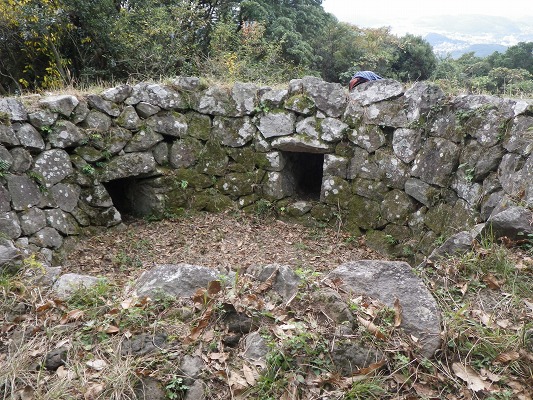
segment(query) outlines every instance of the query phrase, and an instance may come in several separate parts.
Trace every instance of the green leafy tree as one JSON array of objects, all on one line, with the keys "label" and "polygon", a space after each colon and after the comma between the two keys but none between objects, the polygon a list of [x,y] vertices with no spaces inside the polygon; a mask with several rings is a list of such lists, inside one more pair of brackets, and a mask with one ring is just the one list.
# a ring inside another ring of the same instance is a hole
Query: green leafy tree
[{"label": "green leafy tree", "polygon": [[267,40],[281,43],[284,58],[293,63],[303,66],[310,66],[315,56],[312,44],[314,40],[328,20],[328,15],[321,6],[321,0],[247,0],[240,3],[240,21],[251,22],[256,21],[265,25],[265,35]]},{"label": "green leafy tree", "polygon": [[359,41],[362,34],[361,30],[353,25],[344,23],[340,23],[332,16],[322,28],[313,45],[316,57],[312,67],[320,73],[321,77],[327,81],[347,83],[353,74],[354,62],[361,59],[365,53],[360,46],[353,45]]},{"label": "green leafy tree", "polygon": [[15,83],[18,89],[36,86],[47,88],[53,88],[70,82],[68,67],[70,60],[63,55],[62,46],[66,36],[73,27],[69,21],[67,13],[58,0],[4,0],[0,5],[0,56],[2,60],[0,73],[2,77],[9,78],[8,85]]},{"label": "green leafy tree", "polygon": [[522,69],[526,70],[533,75],[533,42],[521,42],[516,45],[509,47],[500,59],[496,66],[506,67],[512,69]]},{"label": "green leafy tree", "polygon": [[419,36],[408,34],[400,38],[395,54],[395,59],[392,64],[391,68],[397,78],[404,81],[424,80],[429,78],[435,69],[437,62],[436,57],[430,44]]}]

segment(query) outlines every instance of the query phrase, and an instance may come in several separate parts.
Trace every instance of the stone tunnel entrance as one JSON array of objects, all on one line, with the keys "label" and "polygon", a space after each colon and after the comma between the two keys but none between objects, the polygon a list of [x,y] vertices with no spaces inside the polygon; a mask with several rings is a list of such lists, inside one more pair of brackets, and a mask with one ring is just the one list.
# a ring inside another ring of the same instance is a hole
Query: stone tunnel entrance
[{"label": "stone tunnel entrance", "polygon": [[283,152],[286,162],[285,171],[292,175],[295,186],[295,197],[300,200],[319,200],[320,196],[323,174],[324,154],[297,152]]},{"label": "stone tunnel entrance", "polygon": [[115,208],[119,211],[122,216],[141,217],[152,215],[157,213],[156,208],[160,202],[156,195],[154,188],[150,184],[151,178],[128,177],[109,181],[102,183],[111,197]]}]

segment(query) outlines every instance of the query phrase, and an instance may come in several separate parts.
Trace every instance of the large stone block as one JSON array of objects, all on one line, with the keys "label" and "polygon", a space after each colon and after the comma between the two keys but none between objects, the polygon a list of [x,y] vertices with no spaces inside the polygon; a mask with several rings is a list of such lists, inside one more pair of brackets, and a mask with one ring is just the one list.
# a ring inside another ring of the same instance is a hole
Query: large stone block
[{"label": "large stone block", "polygon": [[10,212],[0,213],[0,231],[6,239],[16,239],[20,236],[22,232],[17,214],[11,210]]},{"label": "large stone block", "polygon": [[364,106],[380,102],[397,98],[403,95],[404,91],[403,85],[397,81],[389,79],[384,79],[380,80],[366,82],[366,83],[355,87],[350,94],[350,99]]},{"label": "large stone block", "polygon": [[402,321],[400,327],[407,333],[417,338],[421,346],[420,351],[423,356],[430,357],[440,348],[441,317],[439,308],[435,300],[420,278],[415,275],[408,264],[404,262],[392,261],[361,260],[342,264],[328,275],[328,279],[340,279],[345,290],[354,295],[365,295],[379,300],[391,308],[394,306],[395,301],[399,301],[402,311]]},{"label": "large stone block", "polygon": [[26,175],[7,175],[8,190],[10,191],[11,203],[14,210],[24,210],[38,204],[42,199],[42,195],[38,187],[34,181]]},{"label": "large stone block", "polygon": [[161,112],[145,120],[147,125],[155,131],[164,135],[181,138],[186,136],[187,134],[188,127],[186,119],[184,115],[176,112]]},{"label": "large stone block", "polygon": [[39,174],[44,178],[44,182],[47,188],[49,188],[55,184],[60,182],[74,172],[70,158],[68,153],[61,149],[55,149],[49,150],[43,152],[36,157],[33,170]]},{"label": "large stone block", "polygon": [[83,144],[87,141],[88,137],[86,133],[75,125],[69,121],[60,121],[54,125],[50,134],[48,140],[52,145],[53,147],[64,148],[79,146]]},{"label": "large stone block", "polygon": [[295,127],[296,117],[294,113],[281,111],[283,112],[272,112],[259,116],[257,127],[263,136],[267,139],[273,137],[290,135],[295,132]]},{"label": "large stone block", "polygon": [[457,168],[459,157],[459,147],[450,141],[439,138],[429,138],[426,142],[422,149],[417,155],[414,161],[411,171],[412,175],[419,178],[424,182],[442,187],[448,186],[453,172]]},{"label": "large stone block", "polygon": [[117,179],[137,176],[145,174],[149,174],[154,172],[156,168],[156,163],[152,153],[128,153],[121,156],[117,156],[110,160],[110,162],[106,164],[98,174],[100,181],[105,182]]},{"label": "large stone block", "polygon": [[256,133],[256,128],[249,117],[237,118],[232,118],[216,116],[213,120],[212,135],[218,138],[223,145],[234,147],[241,147],[252,141]]},{"label": "large stone block", "polygon": [[23,121],[27,120],[27,112],[23,104],[18,99],[12,98],[0,98],[0,112],[8,114],[11,121]]},{"label": "large stone block", "polygon": [[41,151],[45,149],[45,144],[43,139],[40,133],[31,125],[25,123],[15,130],[15,133],[20,145],[25,147],[33,151]]},{"label": "large stone block", "polygon": [[176,90],[169,86],[158,84],[140,83],[133,86],[131,94],[124,102],[128,105],[135,105],[141,102],[144,102],[161,108],[166,110],[181,109],[187,108],[187,103],[185,98]]},{"label": "large stone block", "polygon": [[69,117],[75,108],[79,104],[79,100],[75,96],[71,95],[59,95],[55,96],[48,96],[38,102],[43,107],[48,109],[53,112],[58,113],[66,117]]}]

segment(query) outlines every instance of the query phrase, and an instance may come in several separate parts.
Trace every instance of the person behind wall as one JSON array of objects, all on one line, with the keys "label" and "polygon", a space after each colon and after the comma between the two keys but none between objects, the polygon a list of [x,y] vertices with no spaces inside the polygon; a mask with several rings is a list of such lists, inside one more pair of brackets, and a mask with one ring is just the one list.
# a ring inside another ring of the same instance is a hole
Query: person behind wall
[{"label": "person behind wall", "polygon": [[379,80],[383,78],[371,71],[357,71],[353,76],[349,83],[349,91],[351,91],[357,86],[365,82]]}]

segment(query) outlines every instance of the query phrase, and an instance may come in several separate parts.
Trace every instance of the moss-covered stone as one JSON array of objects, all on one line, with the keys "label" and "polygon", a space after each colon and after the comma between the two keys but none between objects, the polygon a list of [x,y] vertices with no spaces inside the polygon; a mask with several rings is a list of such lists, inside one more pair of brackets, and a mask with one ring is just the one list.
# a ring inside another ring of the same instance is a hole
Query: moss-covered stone
[{"label": "moss-covered stone", "polygon": [[194,169],[184,168],[180,168],[174,172],[173,177],[174,181],[179,183],[184,182],[183,185],[187,185],[189,187],[197,189],[204,189],[213,186],[215,181],[214,177],[204,174],[199,172]]},{"label": "moss-covered stone", "polygon": [[205,210],[209,212],[221,212],[232,208],[234,205],[233,201],[228,197],[221,194],[214,190],[204,191],[206,192],[197,193],[191,198],[190,203],[191,208],[198,210]]},{"label": "moss-covered stone", "polygon": [[84,159],[85,161],[90,162],[95,162],[101,160],[105,158],[103,153],[102,151],[91,146],[83,146],[75,148],[75,153]]},{"label": "moss-covered stone", "polygon": [[169,157],[169,162],[172,167],[177,168],[187,168],[194,165],[204,152],[204,146],[200,140],[190,137],[186,137],[184,138],[175,140],[170,148]]},{"label": "moss-covered stone", "polygon": [[251,206],[259,199],[259,195],[255,193],[252,193],[252,194],[240,197],[237,202],[238,207],[242,209],[247,209]]},{"label": "moss-covered stone", "polygon": [[411,240],[409,228],[389,223],[383,231],[377,230],[371,230],[366,233],[366,244],[371,248],[381,253],[394,257],[406,258],[410,258],[415,254],[414,244]]},{"label": "moss-covered stone", "polygon": [[396,240],[393,236],[389,235],[382,231],[378,230],[368,230],[365,235],[365,244],[372,249],[382,254],[387,255],[393,255],[395,252],[395,248],[397,244]]},{"label": "moss-covered stone", "polygon": [[344,157],[349,158],[353,157],[354,153],[352,145],[347,141],[341,141],[336,145],[335,149],[335,153],[336,155]]},{"label": "moss-covered stone", "polygon": [[415,247],[415,252],[427,255],[431,253],[444,238],[442,236],[442,240],[438,240],[439,237],[432,231],[427,231],[416,235],[417,241]]},{"label": "moss-covered stone", "polygon": [[216,187],[219,191],[234,198],[251,194],[254,192],[254,189],[261,181],[263,174],[253,171],[254,172],[236,173],[230,173],[226,175],[217,182]]},{"label": "moss-covered stone", "polygon": [[467,203],[459,199],[453,206],[449,204],[443,203],[429,209],[425,216],[424,221],[425,225],[433,231],[438,236],[442,235],[447,237],[454,233],[461,230],[465,230],[473,226],[476,222],[477,213],[470,208]]},{"label": "moss-covered stone", "polygon": [[227,148],[227,153],[232,160],[239,164],[243,166],[244,171],[250,171],[254,168],[256,164],[256,160],[261,153],[256,153],[252,147],[244,147],[240,148]]},{"label": "moss-covered stone", "polygon": [[304,94],[296,94],[288,98],[285,102],[285,108],[296,112],[305,115],[309,115],[315,112],[316,108],[315,101],[314,103],[313,99]]},{"label": "moss-covered stone", "polygon": [[189,193],[191,190],[187,190],[180,188],[175,188],[166,193],[164,199],[164,208],[166,213],[174,215],[178,215],[183,212],[184,209],[189,207]]},{"label": "moss-covered stone", "polygon": [[227,154],[224,148],[219,144],[213,141],[208,141],[204,147],[202,151],[198,156],[197,164],[200,171],[206,174],[210,175],[223,176],[226,172],[227,167],[229,159]]},{"label": "moss-covered stone", "polygon": [[344,209],[349,203],[352,196],[351,186],[349,182],[337,176],[329,176],[323,180],[322,186],[321,199],[324,203],[335,206],[339,206]]},{"label": "moss-covered stone", "polygon": [[429,209],[424,218],[424,222],[426,226],[430,229],[437,235],[446,234],[449,229],[449,216],[453,211],[453,207],[448,204],[442,203],[434,207]]},{"label": "moss-covered stone", "polygon": [[382,201],[385,195],[389,190],[386,185],[382,182],[373,180],[360,178],[357,178],[352,181],[352,192],[357,195],[373,200]]},{"label": "moss-covered stone", "polygon": [[385,226],[386,220],[381,216],[380,203],[357,195],[353,195],[348,204],[345,210],[344,222],[345,226],[353,227],[357,227],[363,229],[376,229]]},{"label": "moss-covered stone", "polygon": [[334,215],[333,211],[331,207],[324,204],[318,204],[314,205],[310,212],[311,216],[315,219],[319,221],[323,221],[326,222],[330,221],[333,217]]},{"label": "moss-covered stone", "polygon": [[414,200],[404,192],[397,189],[395,189],[385,194],[381,204],[381,214],[386,220],[392,223],[402,224],[406,223],[409,216],[416,208]]}]

